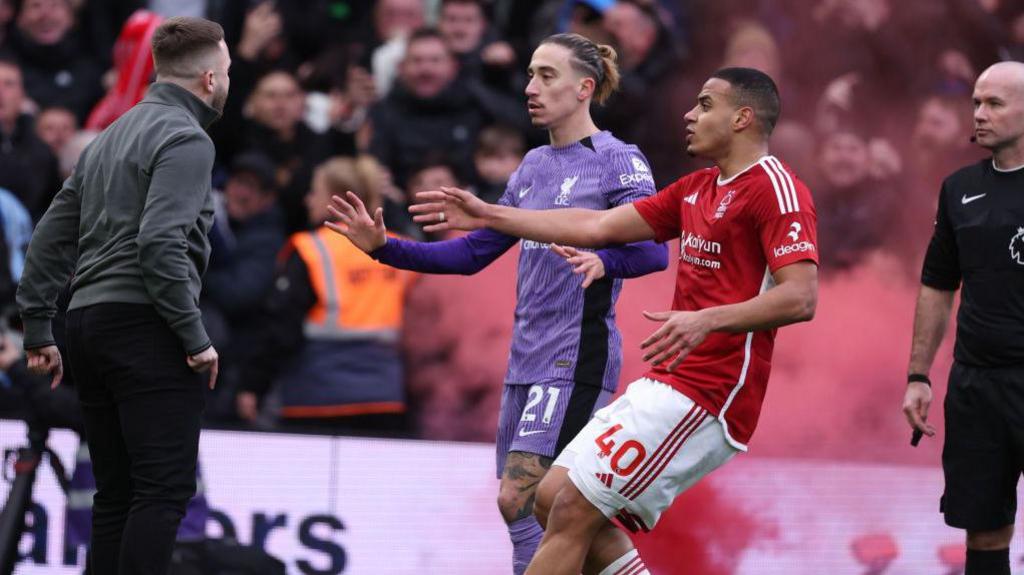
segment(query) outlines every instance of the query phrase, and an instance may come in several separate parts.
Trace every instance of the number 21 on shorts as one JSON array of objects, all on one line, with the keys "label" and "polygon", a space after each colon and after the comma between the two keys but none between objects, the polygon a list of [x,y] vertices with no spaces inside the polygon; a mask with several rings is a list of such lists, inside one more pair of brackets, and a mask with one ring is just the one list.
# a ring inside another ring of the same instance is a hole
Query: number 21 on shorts
[{"label": "number 21 on shorts", "polygon": [[594,439],[601,457],[611,457],[610,464],[613,472],[624,477],[630,475],[643,461],[646,457],[646,450],[640,442],[632,439],[624,441],[619,445],[612,437],[624,427],[620,424],[615,424]]},{"label": "number 21 on shorts", "polygon": [[[528,400],[523,410],[521,418],[521,422],[535,422],[538,414],[533,411],[543,399],[545,395],[545,388],[541,385],[534,385],[529,388]],[[543,411],[542,422],[545,424],[550,424],[556,408],[560,391],[558,388],[549,386],[546,390],[547,400]]]}]

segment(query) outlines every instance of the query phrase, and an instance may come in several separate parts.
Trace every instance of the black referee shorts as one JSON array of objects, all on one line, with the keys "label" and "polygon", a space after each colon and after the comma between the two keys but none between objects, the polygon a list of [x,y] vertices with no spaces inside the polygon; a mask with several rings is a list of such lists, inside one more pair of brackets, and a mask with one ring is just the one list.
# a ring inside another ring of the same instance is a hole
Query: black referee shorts
[{"label": "black referee shorts", "polygon": [[945,490],[939,505],[949,526],[972,531],[990,531],[1014,524],[1017,504],[1016,485],[1024,467],[1024,368],[978,368],[955,362],[951,371],[944,405],[946,432],[942,458],[945,481]]}]

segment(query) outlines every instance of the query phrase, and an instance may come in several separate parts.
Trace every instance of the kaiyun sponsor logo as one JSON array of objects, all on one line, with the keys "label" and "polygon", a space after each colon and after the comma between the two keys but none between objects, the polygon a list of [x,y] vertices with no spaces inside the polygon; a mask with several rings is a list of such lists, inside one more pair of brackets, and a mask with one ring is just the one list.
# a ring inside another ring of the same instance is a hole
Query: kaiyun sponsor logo
[{"label": "kaiyun sponsor logo", "polygon": [[720,243],[706,239],[701,235],[683,230],[680,237],[681,241],[681,250],[685,250],[685,248],[690,248],[702,252],[713,254],[721,254],[722,247]]}]

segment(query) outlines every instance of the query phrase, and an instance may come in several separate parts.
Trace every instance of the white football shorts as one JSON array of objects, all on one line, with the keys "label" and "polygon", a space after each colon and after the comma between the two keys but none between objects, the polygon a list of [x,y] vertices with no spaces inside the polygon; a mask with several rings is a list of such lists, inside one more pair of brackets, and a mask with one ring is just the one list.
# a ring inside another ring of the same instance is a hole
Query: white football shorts
[{"label": "white football shorts", "polygon": [[608,518],[617,517],[623,525],[633,531],[649,531],[677,496],[740,452],[727,442],[722,425],[715,417],[683,394],[666,384],[643,377],[632,383],[624,394],[607,406],[597,411],[592,419],[567,446],[553,464],[569,468],[569,478],[582,494]]}]

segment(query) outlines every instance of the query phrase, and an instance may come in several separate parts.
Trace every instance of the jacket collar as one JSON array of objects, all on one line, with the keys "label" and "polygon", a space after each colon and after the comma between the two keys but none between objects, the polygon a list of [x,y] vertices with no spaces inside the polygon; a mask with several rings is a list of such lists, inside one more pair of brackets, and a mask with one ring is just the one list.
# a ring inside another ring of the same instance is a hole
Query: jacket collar
[{"label": "jacket collar", "polygon": [[170,82],[156,82],[150,86],[143,101],[178,106],[186,109],[200,124],[205,130],[221,115],[218,111],[201,100],[185,88]]}]

